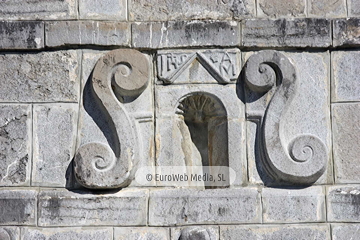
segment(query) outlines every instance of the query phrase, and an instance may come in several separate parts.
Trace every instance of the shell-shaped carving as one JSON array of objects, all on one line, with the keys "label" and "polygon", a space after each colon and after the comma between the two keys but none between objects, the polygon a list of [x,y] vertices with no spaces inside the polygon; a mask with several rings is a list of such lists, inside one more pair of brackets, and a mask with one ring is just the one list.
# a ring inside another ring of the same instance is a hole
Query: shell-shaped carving
[{"label": "shell-shaped carving", "polygon": [[113,50],[98,60],[93,73],[92,84],[95,93],[99,99],[101,107],[107,112],[111,119],[115,128],[114,134],[118,143],[117,149],[113,150],[106,144],[94,142],[83,145],[79,148],[75,156],[74,165],[75,175],[79,183],[88,188],[100,189],[103,188],[118,188],[128,185],[134,159],[138,159],[139,151],[138,147],[139,145],[135,123],[129,116],[123,105],[116,96],[128,96],[135,97],[142,93],[148,84],[150,64],[146,56],[135,50],[129,49]]},{"label": "shell-shaped carving", "polygon": [[297,89],[297,79],[295,67],[286,56],[276,51],[261,51],[251,56],[246,63],[245,76],[245,81],[250,89],[260,93],[269,91],[274,86],[278,86],[267,108],[262,121],[261,132],[262,140],[260,144],[263,152],[262,161],[269,175],[279,180],[294,184],[310,184],[314,182],[324,173],[328,159],[326,146],[317,136],[311,135],[301,135],[296,137],[288,144],[284,143],[281,136],[286,134],[281,132],[281,126],[282,117],[286,112],[294,96]]}]

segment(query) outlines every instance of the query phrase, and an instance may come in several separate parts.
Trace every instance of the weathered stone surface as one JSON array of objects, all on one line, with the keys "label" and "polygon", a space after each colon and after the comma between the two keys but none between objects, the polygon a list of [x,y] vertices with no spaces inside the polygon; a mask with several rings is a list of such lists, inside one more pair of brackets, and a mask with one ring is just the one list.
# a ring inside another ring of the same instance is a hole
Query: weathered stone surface
[{"label": "weathered stone surface", "polygon": [[180,0],[166,0],[154,2],[143,0],[131,0],[129,3],[129,17],[131,21],[159,21],[193,19],[217,19],[215,20],[224,19],[240,19],[255,16],[255,1],[251,0],[229,0],[210,1],[198,0],[192,1]]},{"label": "weathered stone surface", "polygon": [[[328,226],[324,225],[318,225],[314,226],[310,225],[270,225],[266,226],[262,225],[234,226],[220,226],[220,231],[221,239],[234,240],[240,239],[263,240],[304,240],[308,239],[325,240],[330,240],[330,230]],[[284,206],[285,209],[288,206]]]},{"label": "weathered stone surface", "polygon": [[360,145],[360,104],[356,103],[345,103],[341,104],[333,104],[332,109],[333,142],[333,150],[335,174],[335,179],[336,183],[360,183],[360,161],[359,157]]},{"label": "weathered stone surface", "polygon": [[11,105],[1,104],[0,107],[0,178],[0,186],[16,186],[29,185],[30,180],[31,156],[31,105]]},{"label": "weathered stone surface", "polygon": [[27,227],[23,228],[21,234],[22,240],[74,240],[72,239],[81,240],[112,240],[113,232],[112,228],[53,228],[35,228]]},{"label": "weathered stone surface", "polygon": [[350,18],[346,19],[334,19],[333,22],[333,45],[336,46],[359,46],[360,44],[360,33],[359,29],[360,25],[360,19],[356,18]]},{"label": "weathered stone surface", "polygon": [[333,51],[331,56],[332,60],[332,72],[333,70],[332,79],[332,83],[331,87],[332,91],[332,102],[355,101],[360,101],[360,83],[359,78],[360,72],[360,68],[358,67],[360,63],[360,51]]},{"label": "weathered stone surface", "polygon": [[359,238],[360,226],[360,224],[331,224],[332,234],[332,239],[335,240],[348,240],[352,239],[354,240],[358,238]]},{"label": "weathered stone surface", "polygon": [[[327,167],[324,173],[315,183],[320,184],[332,183],[333,180],[331,154],[331,145],[332,141],[331,132],[330,107],[330,87],[329,78],[330,70],[329,68],[330,60],[328,52],[296,53],[285,52],[285,56],[289,57],[295,67],[298,84],[297,89],[287,111],[281,116],[280,128],[285,133],[281,136],[284,145],[300,135],[313,135],[318,137],[325,144],[327,151]],[[251,91],[246,86],[246,108],[247,118],[254,122],[247,121],[247,148],[249,179],[251,183],[270,185],[280,185],[270,179],[272,179],[265,171],[265,167],[262,163],[258,144],[261,142],[262,137],[260,133],[260,129],[255,122],[259,122],[272,98],[277,87],[274,87],[265,94],[258,93]],[[243,55],[244,60],[247,60],[252,53],[248,52]],[[304,177],[309,171],[303,171]]]},{"label": "weathered stone surface", "polygon": [[158,76],[161,81],[157,84],[166,83],[184,84],[195,83],[236,83],[240,72],[241,60],[240,62],[241,56],[239,49],[209,49],[205,50],[163,50],[157,52],[157,68]]},{"label": "weathered stone surface", "polygon": [[147,210],[148,194],[147,190],[137,189],[122,190],[117,192],[102,194],[91,192],[85,192],[81,191],[75,192],[70,192],[66,190],[56,189],[42,190],[39,195],[38,226],[84,226],[95,225],[99,226],[114,225],[122,226],[145,225],[147,217],[146,216]]},{"label": "weathered stone surface", "polygon": [[[222,85],[216,84],[191,84],[187,85],[176,85],[166,86],[156,85],[155,94],[157,106],[156,111],[156,162],[158,166],[227,166],[233,169],[236,173],[236,179],[233,185],[240,185],[244,182],[246,174],[246,161],[244,115],[244,105],[238,96],[235,84]],[[190,109],[189,113],[197,111],[198,115],[194,114],[189,114],[181,108]],[[192,128],[200,123],[207,127]],[[191,138],[191,134],[198,137]]]},{"label": "weathered stone surface", "polygon": [[104,0],[100,1],[96,0],[79,0],[79,7],[80,19],[91,19],[112,20],[127,21],[127,0]]},{"label": "weathered stone surface", "polygon": [[74,156],[76,140],[77,126],[77,118],[78,104],[60,104],[52,105],[49,104],[45,105],[34,105],[34,125],[33,157],[32,186],[53,186],[62,187],[69,186],[69,171],[71,171],[69,165]]},{"label": "weathered stone surface", "polygon": [[351,186],[332,186],[327,188],[327,220],[331,222],[360,222],[360,185],[353,185]]},{"label": "weathered stone surface", "polygon": [[132,46],[138,48],[167,48],[174,47],[197,46],[236,46],[240,44],[240,23],[233,21],[170,21],[168,22],[151,22],[133,23],[132,28]]},{"label": "weathered stone surface", "polygon": [[185,227],[171,228],[171,240],[180,240],[195,239],[214,240],[218,240],[219,238],[219,227],[217,226],[188,226],[190,227]]},{"label": "weathered stone surface", "polygon": [[9,0],[4,0],[0,2],[0,19],[9,20],[18,20],[22,19],[27,20],[41,19],[45,20],[60,19],[75,19],[77,16],[77,0],[45,0],[47,1],[39,0],[23,0],[19,1]]},{"label": "weathered stone surface", "polygon": [[348,11],[348,16],[351,17],[355,17],[360,16],[360,1],[356,0],[349,0],[347,1]]},{"label": "weathered stone surface", "polygon": [[1,188],[0,191],[0,225],[36,225],[36,219],[37,197],[38,193],[36,191],[29,189],[10,189],[12,190]]},{"label": "weathered stone surface", "polygon": [[263,222],[268,223],[290,223],[313,222],[321,222],[325,221],[325,195],[322,187],[310,187],[303,189],[282,189],[264,188],[262,192],[263,214]]},{"label": "weathered stone surface", "polygon": [[305,17],[306,15],[306,0],[260,0],[258,1],[257,2],[258,6],[257,7],[257,15],[260,17],[274,18],[285,17]]},{"label": "weathered stone surface", "polygon": [[20,228],[14,227],[0,227],[0,239],[5,240],[20,240]]},{"label": "weathered stone surface", "polygon": [[80,55],[78,51],[72,50],[67,51],[47,52],[20,54],[0,54],[0,65],[3,66],[0,70],[0,101],[13,102],[53,102],[57,101],[68,102],[74,102],[78,101],[79,87],[79,69]]},{"label": "weathered stone surface", "polygon": [[331,27],[331,21],[327,19],[315,19],[308,18],[304,19],[279,19],[275,20],[267,19],[253,19],[244,21],[242,26],[242,42],[243,46],[254,47],[327,47],[332,44]]},{"label": "weathered stone surface", "polygon": [[325,17],[334,18],[345,17],[347,16],[346,1],[347,0],[308,0],[308,16],[311,17]]},{"label": "weathered stone surface", "polygon": [[132,228],[126,227],[128,228],[114,228],[114,240],[138,240],[142,239],[161,240],[169,240],[170,238],[170,232],[168,228],[163,228],[141,227],[130,227]]},{"label": "weathered stone surface", "polygon": [[45,26],[46,46],[50,47],[54,47],[68,45],[105,45],[128,46],[130,45],[131,34],[130,23],[118,22],[90,21],[54,21],[52,22],[47,22]]},{"label": "weathered stone surface", "polygon": [[261,216],[260,197],[257,188],[252,188],[231,189],[216,189],[199,191],[194,189],[185,189],[153,190],[150,192],[149,211],[149,225],[161,226],[174,225],[203,224],[211,224],[215,223],[219,224],[230,223],[256,223],[260,222]]},{"label": "weathered stone surface", "polygon": [[0,49],[39,49],[44,47],[44,23],[35,21],[31,22],[18,22],[0,21]]}]

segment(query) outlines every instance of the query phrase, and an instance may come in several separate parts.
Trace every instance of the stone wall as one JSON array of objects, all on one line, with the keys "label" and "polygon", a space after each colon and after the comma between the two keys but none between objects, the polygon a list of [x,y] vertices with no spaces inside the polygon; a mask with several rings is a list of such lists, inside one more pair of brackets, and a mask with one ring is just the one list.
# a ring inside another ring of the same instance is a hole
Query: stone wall
[{"label": "stone wall", "polygon": [[[359,239],[360,218],[360,0],[217,0],[209,1],[163,0],[159,1],[143,0],[2,0],[0,7],[0,240],[68,239],[165,239]],[[205,173],[207,167],[226,166],[226,186],[214,186],[203,180],[195,184],[174,182],[167,184],[154,178],[156,174],[170,174],[173,166],[178,167],[174,173]],[[151,179],[140,180],[151,173]]]}]

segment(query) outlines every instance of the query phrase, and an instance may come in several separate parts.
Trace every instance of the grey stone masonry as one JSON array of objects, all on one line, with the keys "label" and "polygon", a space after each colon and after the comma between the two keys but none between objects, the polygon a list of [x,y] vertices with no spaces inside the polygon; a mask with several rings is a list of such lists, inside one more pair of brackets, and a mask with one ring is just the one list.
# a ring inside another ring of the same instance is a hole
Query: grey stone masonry
[{"label": "grey stone masonry", "polygon": [[359,79],[360,73],[360,68],[358,67],[360,63],[360,51],[350,50],[352,51],[334,51],[331,53],[332,65],[332,69],[331,90],[332,102],[339,102],[360,101],[360,83]]},{"label": "grey stone masonry", "polygon": [[347,1],[348,9],[348,15],[349,17],[353,17],[360,16],[360,1],[356,0],[349,0]]},{"label": "grey stone masonry", "polygon": [[31,160],[31,105],[0,104],[0,186],[29,186],[30,182]]},{"label": "grey stone masonry", "polygon": [[313,222],[325,222],[325,195],[322,187],[318,187],[310,187],[303,189],[286,189],[264,188],[262,192],[263,214],[263,223],[290,223]]},{"label": "grey stone masonry", "polygon": [[337,47],[338,46],[359,46],[360,44],[360,34],[359,30],[360,24],[360,19],[358,18],[348,18],[346,19],[334,19],[333,22],[333,46]]},{"label": "grey stone masonry", "polygon": [[217,226],[206,226],[202,225],[204,226],[191,226],[171,228],[171,240],[196,239],[217,240],[219,239],[219,227]]},{"label": "grey stone masonry", "polygon": [[106,228],[102,227],[96,228],[82,228],[78,227],[68,228],[42,228],[26,227],[21,229],[21,240],[76,240],[113,240],[113,228]]},{"label": "grey stone masonry", "polygon": [[258,17],[274,18],[283,17],[305,17],[306,15],[306,0],[258,0],[257,3],[258,4],[257,9],[257,13]]},{"label": "grey stone masonry", "polygon": [[20,228],[16,227],[0,227],[0,239],[5,240],[20,240]]},{"label": "grey stone masonry", "polygon": [[32,53],[0,54],[0,84],[0,101],[11,102],[54,102],[58,101],[67,102],[77,102],[79,93],[79,68],[81,55],[79,51],[73,50],[67,51],[46,52]]},{"label": "grey stone masonry", "polygon": [[78,104],[60,104],[52,105],[49,104],[45,105],[34,105],[34,125],[33,157],[32,186],[52,186],[63,187],[68,186],[67,181],[69,182],[71,167],[70,162],[74,156],[76,140],[77,118]]},{"label": "grey stone masonry", "polygon": [[14,0],[2,0],[0,3],[0,19],[9,20],[31,20],[40,19],[44,20],[61,19],[75,19],[77,16],[77,0],[45,0],[47,1],[39,0],[20,0],[22,1]]},{"label": "grey stone masonry", "polygon": [[359,156],[360,148],[360,103],[338,103],[332,105],[332,117],[333,139],[333,152],[335,175],[335,179],[336,183],[360,183],[360,160]]},{"label": "grey stone masonry", "polygon": [[236,46],[240,44],[240,24],[235,21],[201,21],[195,20],[193,21],[179,21],[157,22],[153,22],[133,23],[132,28],[132,46],[138,48],[163,48],[191,46]]},{"label": "grey stone masonry", "polygon": [[255,0],[218,0],[216,1],[200,0],[191,1],[183,0],[151,1],[145,0],[131,0],[129,3],[129,17],[131,21],[161,21],[181,19],[233,19],[231,18],[240,19],[255,16]]},{"label": "grey stone masonry", "polygon": [[327,188],[327,220],[331,222],[360,222],[360,185],[350,185],[348,186],[331,186]]},{"label": "grey stone masonry", "polygon": [[258,225],[236,226],[220,226],[220,239],[233,240],[243,239],[256,240],[306,240],[310,239],[323,240],[330,240],[330,229],[327,225],[323,224],[312,225],[308,224],[309,225]]},{"label": "grey stone masonry", "polygon": [[242,45],[248,47],[328,47],[332,45],[331,26],[331,21],[327,19],[312,19],[308,18],[306,19],[278,19],[274,20],[268,19],[251,19],[243,21],[242,30]]},{"label": "grey stone masonry", "polygon": [[44,47],[44,23],[39,21],[19,22],[13,21],[15,22],[9,21],[0,21],[0,49],[38,49]]},{"label": "grey stone masonry", "polygon": [[347,16],[346,1],[348,0],[307,0],[308,16],[311,17],[325,17],[334,18],[345,17]]},{"label": "grey stone masonry", "polygon": [[130,24],[129,23],[119,22],[91,21],[55,21],[53,22],[47,22],[45,26],[46,46],[51,47],[55,47],[67,45],[104,45],[129,46],[130,44],[131,35]]},{"label": "grey stone masonry", "polygon": [[114,229],[114,240],[137,240],[144,239],[155,240],[169,240],[170,238],[170,230],[167,228],[142,227],[123,227],[121,228],[117,227],[115,228]]},{"label": "grey stone masonry", "polygon": [[36,223],[37,196],[38,192],[30,189],[8,189],[0,188],[0,225],[35,225]]},{"label": "grey stone masonry", "polygon": [[332,234],[332,239],[335,240],[354,240],[359,238],[360,228],[360,224],[331,224]]},{"label": "grey stone masonry", "polygon": [[161,226],[199,224],[205,224],[244,223],[259,223],[261,219],[260,195],[257,188],[252,188],[229,189],[198,190],[194,189],[171,189],[153,190],[150,192],[149,211],[149,225]]},{"label": "grey stone masonry", "polygon": [[147,213],[148,192],[144,189],[131,189],[114,192],[99,193],[93,192],[71,192],[64,189],[43,189],[39,195],[38,226],[99,226],[114,225],[123,226],[146,225]]},{"label": "grey stone masonry", "polygon": [[102,1],[96,0],[78,0],[79,4],[80,19],[95,19],[108,20],[112,20],[127,21],[127,0],[100,0]]}]

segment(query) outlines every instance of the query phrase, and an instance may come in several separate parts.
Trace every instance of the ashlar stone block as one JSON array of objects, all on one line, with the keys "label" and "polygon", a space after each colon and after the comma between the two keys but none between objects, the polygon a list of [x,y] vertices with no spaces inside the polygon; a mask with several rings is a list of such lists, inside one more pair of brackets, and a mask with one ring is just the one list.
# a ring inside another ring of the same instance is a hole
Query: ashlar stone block
[{"label": "ashlar stone block", "polygon": [[12,21],[0,21],[0,49],[39,49],[44,47],[44,23],[37,21],[20,22]]},{"label": "ashlar stone block", "polygon": [[252,188],[229,189],[213,189],[199,191],[195,189],[173,189],[151,190],[149,204],[149,225],[156,226],[169,226],[178,225],[201,224],[249,223],[259,223],[261,219],[261,215],[260,196],[257,188]]},{"label": "ashlar stone block", "polygon": [[23,53],[11,54],[4,53],[0,54],[0,65],[3,66],[0,70],[0,101],[11,102],[77,102],[79,99],[79,71],[80,55],[78,51],[73,50],[67,51],[44,52],[34,53]]},{"label": "ashlar stone block", "polygon": [[310,187],[305,189],[282,189],[264,188],[262,191],[263,215],[263,223],[291,223],[314,222],[325,222],[325,192],[322,187]]},{"label": "ashlar stone block", "polygon": [[10,189],[0,188],[0,225],[36,225],[36,220],[37,198],[38,192],[34,190],[30,189]]},{"label": "ashlar stone block", "polygon": [[185,227],[171,228],[171,240],[196,239],[217,240],[219,240],[219,227],[217,226],[209,226],[203,225],[201,226],[191,226]]},{"label": "ashlar stone block", "polygon": [[335,240],[344,240],[355,239],[359,237],[360,228],[360,224],[331,224],[332,235],[332,239]]},{"label": "ashlar stone block", "polygon": [[102,1],[94,0],[79,0],[79,7],[80,19],[104,20],[110,20],[127,21],[127,0],[100,0]]},{"label": "ashlar stone block", "polygon": [[356,18],[348,18],[346,19],[334,19],[333,22],[333,46],[356,46],[360,45],[360,33],[358,30],[360,26],[360,19]]},{"label": "ashlar stone block", "polygon": [[97,194],[93,192],[83,192],[85,191],[72,192],[62,189],[43,189],[39,194],[38,225],[43,227],[52,226],[104,226],[108,225],[129,226],[139,225],[144,226],[147,220],[147,213],[148,191],[144,189],[133,189],[123,190],[116,192],[109,192],[106,194]]},{"label": "ashlar stone block", "polygon": [[21,239],[24,240],[75,240],[73,239],[80,240],[113,240],[113,232],[112,228],[100,228],[102,227],[94,228],[83,228],[77,227],[69,228],[65,227],[61,228],[40,228],[26,227],[22,228],[21,235]]},{"label": "ashlar stone block", "polygon": [[70,163],[74,156],[75,151],[77,127],[77,118],[78,104],[67,104],[62,104],[34,105],[34,124],[33,159],[32,184],[34,186],[41,186],[60,187],[71,186],[70,177],[71,167]]},{"label": "ashlar stone block", "polygon": [[0,227],[0,239],[5,240],[20,240],[20,228],[14,227]]},{"label": "ashlar stone block", "polygon": [[356,17],[360,16],[360,1],[356,0],[348,0],[347,2],[348,12],[348,16],[351,17]]},{"label": "ashlar stone block", "polygon": [[226,0],[210,1],[198,0],[192,1],[180,0],[170,0],[153,2],[144,0],[131,0],[129,8],[129,17],[131,21],[159,21],[193,19],[231,19],[235,18],[236,19],[248,18],[255,15],[255,1],[251,0],[232,0],[228,1]]},{"label": "ashlar stone block", "polygon": [[332,186],[327,188],[327,220],[333,222],[360,222],[360,185],[350,185],[348,186]]},{"label": "ashlar stone block", "polygon": [[305,17],[306,15],[306,0],[260,0],[258,1],[257,2],[257,15],[260,17],[274,18],[285,17]]},{"label": "ashlar stone block", "polygon": [[309,17],[320,17],[333,18],[346,17],[347,15],[347,5],[346,0],[307,0],[308,14]]},{"label": "ashlar stone block", "polygon": [[220,231],[221,239],[233,240],[240,239],[263,240],[303,240],[307,239],[326,240],[330,240],[330,230],[328,226],[320,224],[316,224],[316,226],[310,224],[308,225],[268,225],[234,226],[220,226]]},{"label": "ashlar stone block", "polygon": [[72,45],[93,45],[114,46],[112,45],[121,46],[130,46],[131,32],[129,23],[120,22],[100,21],[54,21],[50,22],[47,22],[45,26],[46,46],[50,47],[54,47]]},{"label": "ashlar stone block", "polygon": [[332,72],[333,70],[331,86],[332,92],[332,102],[337,102],[360,101],[360,82],[359,80],[360,70],[358,67],[360,63],[360,52],[352,50],[348,51],[333,51],[331,56],[332,62]]},{"label": "ashlar stone block", "polygon": [[0,104],[0,186],[24,186],[30,184],[31,160],[31,105],[18,105]]},{"label": "ashlar stone block", "polygon": [[115,229],[114,227],[114,240],[137,240],[141,239],[162,240],[170,240],[170,233],[169,229],[164,227],[160,228],[150,227],[126,227],[120,228],[116,227]]}]

